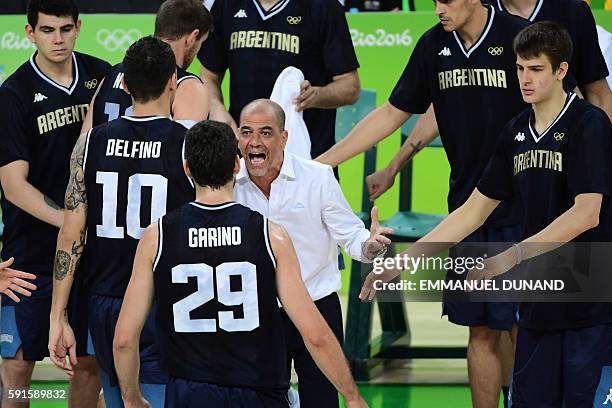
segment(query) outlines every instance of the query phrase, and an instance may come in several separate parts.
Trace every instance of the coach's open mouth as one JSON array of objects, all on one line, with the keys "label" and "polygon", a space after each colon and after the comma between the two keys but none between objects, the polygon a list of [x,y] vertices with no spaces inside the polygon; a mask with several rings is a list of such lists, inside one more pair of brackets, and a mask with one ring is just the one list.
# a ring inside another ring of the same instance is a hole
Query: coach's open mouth
[{"label": "coach's open mouth", "polygon": [[248,155],[249,161],[250,161],[252,165],[258,165],[262,164],[265,160],[267,156],[265,153],[249,153]]}]

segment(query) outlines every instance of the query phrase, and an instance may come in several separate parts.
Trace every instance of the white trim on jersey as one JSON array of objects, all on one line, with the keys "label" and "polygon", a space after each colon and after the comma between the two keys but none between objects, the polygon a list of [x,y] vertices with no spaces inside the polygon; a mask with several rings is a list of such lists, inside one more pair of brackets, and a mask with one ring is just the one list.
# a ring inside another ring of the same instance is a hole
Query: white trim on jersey
[{"label": "white trim on jersey", "polygon": [[[184,163],[186,159],[185,156],[185,145],[186,141],[184,139],[182,147],[182,162]],[[183,169],[184,173],[188,180],[190,184],[194,189],[195,187],[194,182],[187,174],[184,168]]]},{"label": "white trim on jersey", "polygon": [[269,237],[269,232],[268,234],[269,227],[268,222],[268,218],[264,217],[263,227],[266,246],[268,253],[273,264],[275,269],[277,268],[275,257],[271,248],[271,243]]},{"label": "white trim on jersey", "polygon": [[194,75],[187,75],[177,80],[177,87],[182,82],[187,79],[195,79],[199,81],[201,80],[196,76]]},{"label": "white trim on jersey", "polygon": [[207,210],[219,210],[227,208],[239,204],[237,203],[232,201],[223,205],[217,206],[208,206],[204,204],[197,202],[193,201],[193,202],[188,203],[196,207]]},{"label": "white trim on jersey", "polygon": [[258,0],[252,0],[262,20],[267,20],[274,16],[283,10],[288,4],[291,0],[281,0],[276,4],[269,10],[268,15],[260,4]]},{"label": "white trim on jersey", "polygon": [[89,130],[86,135],[85,145],[83,161],[82,168],[84,174],[85,172],[85,168],[87,160],[88,154],[89,142],[91,133],[93,129],[94,128],[90,129]]},{"label": "white trim on jersey", "polygon": [[484,40],[489,32],[492,26],[495,14],[495,9],[493,6],[489,6],[490,12],[489,21],[485,29],[481,35],[478,41],[470,47],[470,48],[467,52],[461,40],[456,31],[453,31],[453,34],[461,50],[468,59],[472,53],[477,49]]},{"label": "white trim on jersey", "polygon": [[571,93],[569,100],[566,104],[562,111],[560,112],[556,118],[548,127],[539,137],[536,136],[537,134],[532,127],[531,117],[528,122],[530,131],[536,143],[538,143],[547,133],[561,118],[566,112],[577,95],[575,93]]},{"label": "white trim on jersey", "polygon": [[153,269],[154,271],[157,267],[157,265],[161,257],[163,244],[163,229],[162,224],[163,216],[159,218],[158,223],[158,230],[159,234],[158,239],[158,247],[156,252],[156,256],[154,260]]},{"label": "white trim on jersey", "polygon": [[196,124],[199,123],[195,120],[186,119],[182,119],[174,120],[173,118],[173,121],[181,125],[187,129],[185,130],[188,130]]},{"label": "white trim on jersey", "polygon": [[145,122],[160,119],[169,119],[169,118],[162,116],[139,117],[129,116],[123,115],[125,116],[120,116],[124,119],[135,122]]},{"label": "white trim on jersey", "polygon": [[212,7],[214,4],[215,0],[203,0],[203,5],[210,11]]},{"label": "white trim on jersey", "polygon": [[29,62],[36,73],[44,80],[53,86],[65,92],[70,96],[78,84],[79,78],[79,72],[78,65],[76,57],[74,53],[72,53],[73,64],[73,68],[75,72],[72,83],[70,87],[66,87],[59,84],[54,81],[50,78],[46,76],[43,72],[39,70],[34,60],[35,52],[30,58]]},{"label": "white trim on jersey", "polygon": [[529,16],[528,20],[532,22],[534,21],[538,14],[543,4],[544,0],[539,0],[531,15]]},{"label": "white trim on jersey", "polygon": [[[544,2],[544,0],[539,0],[534,8],[534,9],[530,15],[527,19],[528,20],[532,22],[534,21],[538,14]],[[509,13],[510,14],[508,10],[503,6],[502,1],[503,0],[497,0],[498,7],[500,11],[504,11]]]}]

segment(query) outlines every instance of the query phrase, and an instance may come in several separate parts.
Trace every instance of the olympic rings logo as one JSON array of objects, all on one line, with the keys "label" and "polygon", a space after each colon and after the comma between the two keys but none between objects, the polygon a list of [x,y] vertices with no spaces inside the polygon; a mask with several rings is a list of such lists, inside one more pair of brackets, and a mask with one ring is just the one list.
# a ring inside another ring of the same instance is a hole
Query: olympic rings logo
[{"label": "olympic rings logo", "polygon": [[563,139],[564,135],[564,133],[556,132],[554,134],[554,139],[558,141],[561,141]]},{"label": "olympic rings logo", "polygon": [[98,82],[98,80],[94,78],[95,79],[89,80],[91,81],[86,81],[84,84],[87,89],[93,89],[97,86]]},{"label": "olympic rings logo", "polygon": [[498,56],[502,54],[503,50],[503,47],[489,47],[488,50],[489,53],[494,56]]},{"label": "olympic rings logo", "polygon": [[107,29],[102,29],[97,32],[96,36],[97,42],[109,52],[124,51],[128,49],[130,45],[142,37],[142,33],[138,30],[133,28],[128,30],[118,29],[111,30]]},{"label": "olympic rings logo", "polygon": [[302,19],[302,17],[300,16],[288,16],[287,18],[287,22],[290,24],[295,25],[300,23]]}]

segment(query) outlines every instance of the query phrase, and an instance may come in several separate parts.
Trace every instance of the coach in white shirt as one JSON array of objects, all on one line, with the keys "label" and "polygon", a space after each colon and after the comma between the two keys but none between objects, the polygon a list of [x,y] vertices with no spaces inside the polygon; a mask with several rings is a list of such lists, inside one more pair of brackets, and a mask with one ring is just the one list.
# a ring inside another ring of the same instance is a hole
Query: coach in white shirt
[{"label": "coach in white shirt", "polygon": [[[241,113],[239,131],[239,146],[243,156],[240,172],[236,178],[235,193],[236,201],[258,212],[284,227],[292,239],[299,261],[303,280],[313,300],[341,343],[343,338],[342,318],[339,300],[336,292],[342,286],[338,266],[337,245],[342,246],[349,255],[356,260],[369,261],[391,241],[383,234],[391,233],[391,229],[379,227],[373,210],[372,232],[368,231],[361,220],[355,216],[343,194],[331,167],[284,152],[288,134],[284,128],[285,114],[279,105],[267,99],[259,99],[248,104]],[[285,315],[285,334],[288,352],[288,370],[293,359],[298,377],[301,407],[338,407],[338,396],[334,387],[319,370],[307,351],[298,331]]]}]

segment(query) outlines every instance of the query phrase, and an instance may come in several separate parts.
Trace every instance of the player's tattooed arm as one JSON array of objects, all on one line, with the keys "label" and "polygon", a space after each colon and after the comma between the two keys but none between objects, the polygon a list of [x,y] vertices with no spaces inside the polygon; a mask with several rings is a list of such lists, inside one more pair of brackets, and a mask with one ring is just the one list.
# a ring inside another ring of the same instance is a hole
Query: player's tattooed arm
[{"label": "player's tattooed arm", "polygon": [[71,253],[61,250],[56,251],[54,267],[54,277],[58,280],[62,280],[69,275],[73,275],[79,264],[81,256],[83,252],[85,244],[86,235],[85,231],[81,231],[79,240],[72,243]]},{"label": "player's tattooed arm", "polygon": [[71,259],[70,255],[66,252],[61,250],[56,251],[54,266],[54,275],[55,279],[62,281],[68,274],[70,269]]},{"label": "player's tattooed arm", "polygon": [[402,167],[419,153],[422,149],[428,145],[437,137],[439,133],[433,105],[430,105],[425,114],[421,115],[415,124],[410,134],[399,151],[389,164],[389,169],[396,174],[400,171]]},{"label": "player's tattooed arm", "polygon": [[83,134],[78,140],[73,150],[70,163],[70,176],[65,198],[66,209],[64,213],[64,221],[58,235],[53,275],[54,275],[51,317],[52,322],[59,322],[63,312],[66,308],[77,268],[83,251],[86,239],[86,229],[87,203],[83,170],[83,161],[86,138]]},{"label": "player's tattooed arm", "polygon": [[66,211],[77,211],[81,205],[87,206],[87,200],[85,184],[85,179],[83,169],[84,154],[86,139],[86,135],[82,134],[79,138],[73,150],[70,161],[70,176],[65,198]]}]

